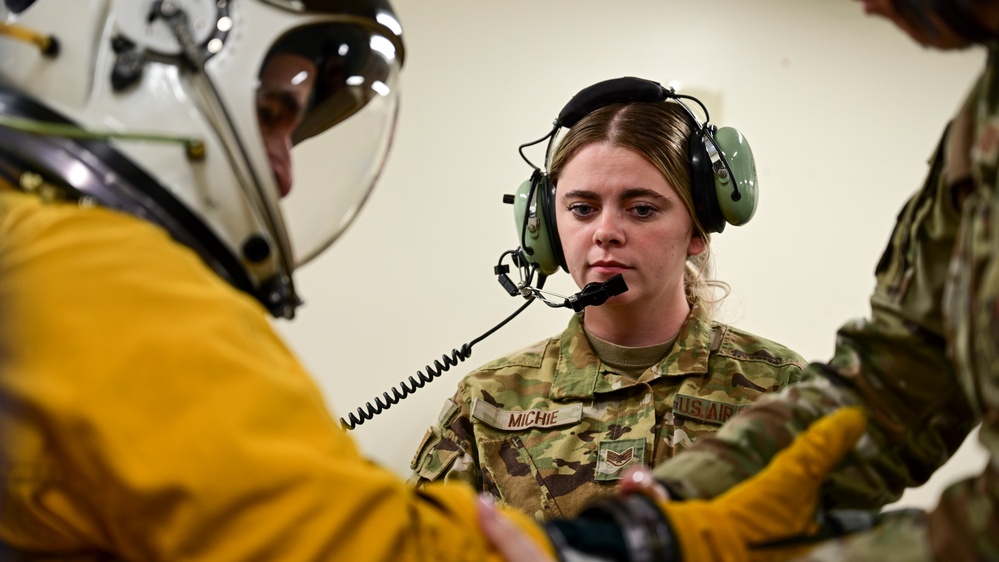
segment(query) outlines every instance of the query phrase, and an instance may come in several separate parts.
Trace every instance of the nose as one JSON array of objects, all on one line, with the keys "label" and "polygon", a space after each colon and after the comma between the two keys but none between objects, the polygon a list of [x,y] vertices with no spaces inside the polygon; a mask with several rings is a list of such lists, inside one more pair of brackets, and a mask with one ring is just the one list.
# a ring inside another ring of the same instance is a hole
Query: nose
[{"label": "nose", "polygon": [[593,241],[597,246],[620,245],[626,241],[625,234],[619,223],[611,213],[602,213],[597,219],[594,224]]},{"label": "nose", "polygon": [[290,132],[274,132],[265,135],[265,145],[267,154],[272,171],[278,186],[281,198],[285,196],[291,191],[293,179],[292,175],[291,138]]}]

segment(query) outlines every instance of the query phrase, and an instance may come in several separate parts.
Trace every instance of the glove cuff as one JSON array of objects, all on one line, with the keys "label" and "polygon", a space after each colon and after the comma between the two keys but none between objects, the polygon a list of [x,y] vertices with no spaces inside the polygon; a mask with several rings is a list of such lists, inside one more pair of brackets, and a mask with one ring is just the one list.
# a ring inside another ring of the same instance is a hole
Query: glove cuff
[{"label": "glove cuff", "polygon": [[[544,526],[559,553],[577,551],[629,562],[679,562],[681,558],[671,525],[653,501],[641,494],[635,494],[620,498],[608,498],[598,500],[585,509],[576,520],[550,521]],[[572,556],[562,556],[562,560],[570,560]]]}]

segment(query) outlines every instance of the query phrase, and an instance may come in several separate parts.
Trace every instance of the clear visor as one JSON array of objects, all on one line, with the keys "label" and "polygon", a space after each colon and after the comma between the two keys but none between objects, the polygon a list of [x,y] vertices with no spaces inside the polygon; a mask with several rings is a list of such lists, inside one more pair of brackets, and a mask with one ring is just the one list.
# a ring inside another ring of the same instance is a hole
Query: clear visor
[{"label": "clear visor", "polygon": [[256,96],[258,121],[269,161],[281,198],[281,209],[294,253],[294,263],[297,268],[320,253],[345,230],[367,198],[384,164],[392,138],[398,105],[397,79],[400,64],[395,44],[379,26],[354,23],[325,23],[296,29],[282,37],[270,51],[260,71]]}]

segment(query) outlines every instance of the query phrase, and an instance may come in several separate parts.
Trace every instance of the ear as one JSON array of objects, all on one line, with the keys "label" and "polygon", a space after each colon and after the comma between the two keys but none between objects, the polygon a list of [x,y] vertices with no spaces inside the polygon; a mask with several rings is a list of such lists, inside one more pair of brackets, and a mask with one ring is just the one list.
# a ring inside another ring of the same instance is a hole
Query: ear
[{"label": "ear", "polygon": [[694,231],[688,244],[687,253],[687,257],[698,255],[704,252],[707,248],[707,244],[704,238],[698,233]]}]

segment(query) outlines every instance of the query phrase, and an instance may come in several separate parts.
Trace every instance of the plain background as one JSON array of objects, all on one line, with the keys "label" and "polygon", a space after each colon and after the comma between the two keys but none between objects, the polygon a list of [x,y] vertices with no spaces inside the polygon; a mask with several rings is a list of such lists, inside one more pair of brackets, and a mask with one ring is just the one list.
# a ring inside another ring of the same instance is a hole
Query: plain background
[{"label": "plain background", "polygon": [[[760,205],[751,223],[713,237],[715,276],[733,287],[720,312],[721,319],[792,347],[809,360],[826,360],[833,350],[835,330],[847,320],[867,314],[874,268],[905,199],[921,185],[928,159],[948,118],[955,112],[984,62],[983,49],[943,54],[922,49],[885,21],[863,17],[860,3],[843,0],[505,0],[499,1],[393,0],[408,49],[402,77],[402,107],[394,144],[385,173],[355,224],[326,253],[301,269],[296,277],[306,302],[293,322],[278,321],[279,328],[319,382],[335,415],[343,416],[500,322],[524,301],[507,295],[492,273],[501,252],[517,247],[512,208],[501,201],[531,174],[517,152],[518,145],[545,135],[561,107],[580,89],[601,80],[628,75],[652,79],[702,97],[716,125],[738,127],[751,142],[759,171]],[[572,312],[537,304],[474,348],[471,358],[351,433],[370,458],[405,476],[418,443],[463,374],[486,361],[562,331]],[[977,443],[968,443],[927,486],[902,498],[906,505],[932,506],[942,484],[980,469],[986,461]],[[296,176],[336,174],[325,162],[297,162]],[[564,295],[577,290],[566,273],[551,277],[547,288]]]}]

